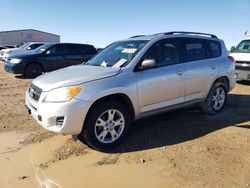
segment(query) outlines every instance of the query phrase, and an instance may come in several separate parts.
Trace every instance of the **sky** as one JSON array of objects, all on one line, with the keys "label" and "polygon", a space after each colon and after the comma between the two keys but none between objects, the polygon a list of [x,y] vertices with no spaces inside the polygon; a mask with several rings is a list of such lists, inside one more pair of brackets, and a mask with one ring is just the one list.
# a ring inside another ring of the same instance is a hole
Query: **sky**
[{"label": "sky", "polygon": [[136,0],[42,0],[0,0],[0,31],[16,30],[23,29],[35,29],[53,33],[61,36],[61,42],[72,42],[93,44],[97,47],[104,47],[117,40],[124,39],[134,35],[149,34],[172,31],[191,31],[212,33],[224,40],[228,49],[232,46],[237,45],[245,36],[246,30],[250,35],[250,0]]}]

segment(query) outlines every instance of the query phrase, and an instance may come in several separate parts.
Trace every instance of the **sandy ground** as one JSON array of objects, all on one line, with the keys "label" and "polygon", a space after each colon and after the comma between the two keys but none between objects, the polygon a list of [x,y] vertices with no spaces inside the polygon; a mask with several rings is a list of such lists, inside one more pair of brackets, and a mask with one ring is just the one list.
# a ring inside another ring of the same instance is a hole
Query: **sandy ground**
[{"label": "sandy ground", "polygon": [[47,188],[90,187],[118,187],[123,188],[130,187],[143,188],[162,187],[250,187],[250,83],[246,82],[238,83],[234,90],[229,94],[228,102],[223,112],[214,116],[203,114],[199,109],[191,108],[163,114],[149,118],[133,123],[129,138],[122,145],[106,153],[96,152],[78,141],[74,143],[70,136],[57,135],[43,130],[26,112],[24,106],[24,94],[31,80],[4,73],[2,64],[0,61],[0,188],[24,188],[43,187]]}]

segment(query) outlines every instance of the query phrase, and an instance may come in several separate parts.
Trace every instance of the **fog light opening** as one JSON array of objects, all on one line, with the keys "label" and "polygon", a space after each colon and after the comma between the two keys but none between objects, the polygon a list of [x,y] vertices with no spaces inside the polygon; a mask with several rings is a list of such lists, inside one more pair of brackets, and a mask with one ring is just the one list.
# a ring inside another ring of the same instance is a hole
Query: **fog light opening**
[{"label": "fog light opening", "polygon": [[58,117],[56,119],[56,126],[61,127],[63,126],[64,121],[64,117],[62,116]]},{"label": "fog light opening", "polygon": [[38,120],[41,121],[42,121],[42,119],[41,115],[38,115]]}]

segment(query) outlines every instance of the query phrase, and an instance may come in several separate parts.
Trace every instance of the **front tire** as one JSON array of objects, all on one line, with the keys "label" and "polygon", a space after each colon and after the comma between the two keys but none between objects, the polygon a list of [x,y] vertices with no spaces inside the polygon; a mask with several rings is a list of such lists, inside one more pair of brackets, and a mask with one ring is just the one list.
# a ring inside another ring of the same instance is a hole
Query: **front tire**
[{"label": "front tire", "polygon": [[24,76],[28,78],[34,78],[42,74],[43,70],[41,66],[41,65],[33,63],[29,64],[25,69],[24,72]]},{"label": "front tire", "polygon": [[81,139],[83,139],[85,143],[91,147],[97,150],[107,150],[114,147],[120,143],[124,140],[128,133],[131,120],[131,116],[126,107],[121,103],[117,101],[105,101],[97,104],[92,108],[88,114],[85,122],[84,127],[80,135]]},{"label": "front tire", "polygon": [[225,105],[227,98],[227,90],[225,84],[222,82],[217,82],[215,83],[214,83],[206,99],[202,102],[201,106],[203,110],[205,113],[214,114],[218,113],[222,111]]}]

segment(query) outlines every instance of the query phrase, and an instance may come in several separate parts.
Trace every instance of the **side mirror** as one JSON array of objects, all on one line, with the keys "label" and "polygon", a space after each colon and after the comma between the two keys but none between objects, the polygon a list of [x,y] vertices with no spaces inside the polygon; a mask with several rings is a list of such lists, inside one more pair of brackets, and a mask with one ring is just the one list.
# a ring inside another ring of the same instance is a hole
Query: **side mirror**
[{"label": "side mirror", "polygon": [[46,51],[46,55],[49,55],[51,53],[48,49],[48,51]]},{"label": "side mirror", "polygon": [[27,47],[26,50],[31,50],[31,47]]},{"label": "side mirror", "polygon": [[143,60],[143,62],[141,64],[140,68],[145,69],[151,68],[155,68],[156,66],[156,61],[153,59],[149,59],[147,60]]},{"label": "side mirror", "polygon": [[235,51],[236,47],[235,49],[235,46],[232,46],[231,48],[231,52]]}]

